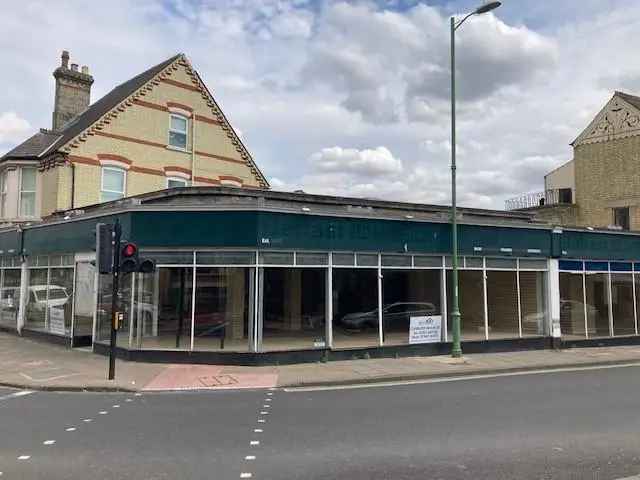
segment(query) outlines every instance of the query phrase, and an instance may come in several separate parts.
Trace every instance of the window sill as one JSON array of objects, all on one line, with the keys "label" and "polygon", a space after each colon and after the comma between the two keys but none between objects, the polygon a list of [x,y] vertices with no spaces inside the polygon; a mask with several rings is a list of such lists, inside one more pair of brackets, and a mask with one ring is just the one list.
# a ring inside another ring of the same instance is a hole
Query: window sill
[{"label": "window sill", "polygon": [[193,153],[189,150],[178,147],[170,145],[168,145],[167,144],[166,149],[183,153],[187,153],[188,154]]}]

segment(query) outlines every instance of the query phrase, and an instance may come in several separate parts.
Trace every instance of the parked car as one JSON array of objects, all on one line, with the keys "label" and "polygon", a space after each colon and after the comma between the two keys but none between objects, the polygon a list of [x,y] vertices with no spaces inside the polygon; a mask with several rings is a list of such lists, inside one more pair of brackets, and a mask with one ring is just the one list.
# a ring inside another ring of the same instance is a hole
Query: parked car
[{"label": "parked car", "polygon": [[47,306],[52,307],[62,307],[69,301],[69,295],[65,287],[54,285],[33,285],[28,287],[29,291],[27,303],[27,308],[42,311],[46,310]]},{"label": "parked car", "polygon": [[[426,302],[396,302],[383,307],[382,312],[382,318],[383,324],[387,330],[408,330],[411,317],[433,315],[438,312],[434,304]],[[340,324],[347,330],[357,331],[369,328],[378,328],[378,308],[365,312],[358,312],[347,314],[340,319]]]}]

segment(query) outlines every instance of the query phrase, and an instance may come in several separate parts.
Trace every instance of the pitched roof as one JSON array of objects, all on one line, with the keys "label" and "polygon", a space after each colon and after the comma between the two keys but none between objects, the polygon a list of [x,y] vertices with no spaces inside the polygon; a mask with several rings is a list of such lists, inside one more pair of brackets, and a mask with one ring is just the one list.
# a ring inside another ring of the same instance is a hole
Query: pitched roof
[{"label": "pitched roof", "polygon": [[22,143],[0,158],[1,161],[11,158],[37,158],[62,146],[82,132],[123,101],[183,54],[177,54],[116,87],[100,99],[91,105],[82,113],[69,123],[59,132],[42,130]]},{"label": "pitched roof", "polygon": [[640,109],[640,97],[638,96],[628,94],[620,91],[616,91],[615,94],[636,108]]},{"label": "pitched roof", "polygon": [[8,152],[0,158],[2,160],[13,158],[19,158],[26,159],[31,158],[36,159],[61,136],[57,133],[43,129],[41,130]]},{"label": "pitched roof", "polygon": [[181,56],[183,54],[177,54],[170,58],[134,77],[116,87],[92,105],[86,110],[72,121],[66,125],[62,131],[62,135],[49,150],[62,146],[96,122],[104,115],[148,82],[155,76]]}]

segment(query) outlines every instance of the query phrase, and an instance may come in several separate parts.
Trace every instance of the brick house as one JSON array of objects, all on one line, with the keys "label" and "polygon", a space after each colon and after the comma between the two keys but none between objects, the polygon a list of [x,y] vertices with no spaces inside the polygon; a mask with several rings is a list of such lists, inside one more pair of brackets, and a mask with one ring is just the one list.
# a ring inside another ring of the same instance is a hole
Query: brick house
[{"label": "brick house", "polygon": [[616,91],[613,96],[589,124],[571,144],[574,152],[573,159],[545,176],[545,191],[520,198],[507,201],[507,209],[522,209],[536,213],[537,219],[560,225],[629,230],[640,230],[640,97]]},{"label": "brick house", "polygon": [[91,105],[90,92],[94,80],[85,66],[80,69],[76,63],[69,64],[69,53],[64,51],[61,58],[61,64],[53,73],[56,82],[52,129],[42,129],[0,158],[0,222],[5,223],[36,221],[57,211],[75,209],[94,204],[167,188],[190,186],[225,185],[237,187],[268,188],[268,183],[197,72],[184,54],[177,54],[123,83]]}]

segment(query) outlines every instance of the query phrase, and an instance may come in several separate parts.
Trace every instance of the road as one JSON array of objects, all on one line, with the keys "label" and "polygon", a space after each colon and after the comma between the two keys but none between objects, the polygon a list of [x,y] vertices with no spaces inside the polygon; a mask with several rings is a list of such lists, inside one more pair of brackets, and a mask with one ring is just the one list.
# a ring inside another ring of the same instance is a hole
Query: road
[{"label": "road", "polygon": [[244,478],[278,480],[364,479],[617,479],[640,474],[640,366],[544,374],[507,376],[449,382],[331,390],[291,391],[276,390],[125,394],[18,392],[0,388],[0,479],[233,479]]}]

